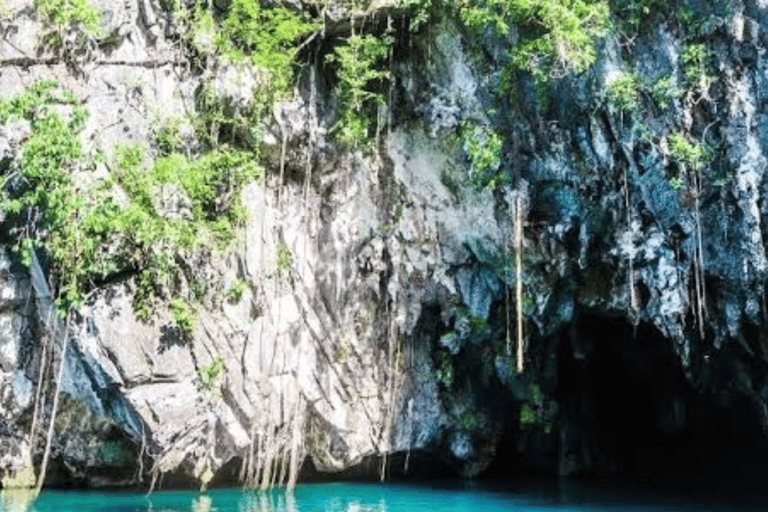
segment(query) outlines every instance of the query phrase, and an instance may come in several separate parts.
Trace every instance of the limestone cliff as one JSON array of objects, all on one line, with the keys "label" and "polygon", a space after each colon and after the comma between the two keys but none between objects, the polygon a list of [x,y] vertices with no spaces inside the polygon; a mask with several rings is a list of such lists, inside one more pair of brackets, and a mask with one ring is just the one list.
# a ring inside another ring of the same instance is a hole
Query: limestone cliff
[{"label": "limestone cliff", "polygon": [[[768,9],[759,1],[732,1],[726,8],[715,2],[691,3],[696,26],[651,14],[636,35],[612,30],[597,41],[598,59],[586,72],[552,77],[543,85],[527,72],[511,71],[503,55],[516,38],[467,27],[452,12],[437,12],[415,29],[410,8],[397,2],[374,2],[358,14],[332,1],[320,15],[323,23],[305,47],[293,94],[279,101],[259,128],[265,176],[239,190],[248,217],[232,248],[179,264],[186,269],[180,289],[198,297],[193,329],[184,333],[165,306],[146,318],[136,312],[137,273],[126,271],[93,288],[68,328],[50,316],[40,276],[5,249],[0,260],[0,471],[10,475],[40,460],[44,435],[29,439],[33,421],[47,425],[59,342],[68,342],[61,409],[56,422],[50,484],[197,486],[246,482],[255,485],[326,473],[354,476],[425,474],[443,465],[464,476],[520,470],[572,475],[651,471],[678,442],[709,443],[712,418],[730,416],[721,428],[746,428],[745,442],[768,425],[765,240],[766,132],[765,37]],[[199,109],[203,86],[235,110],[249,106],[259,70],[218,61],[205,69],[194,67],[189,47],[179,43],[179,22],[164,4],[148,0],[94,1],[107,37],[84,43],[68,32],[56,48],[40,44],[46,26],[28,2],[8,0],[0,24],[0,91],[9,97],[40,79],[53,78],[78,97],[89,116],[79,137],[89,152],[111,155],[119,143],[151,140],[161,123]],[[340,102],[326,56],[333,38],[348,35],[355,23],[372,32],[397,34],[389,56],[389,104],[371,147],[352,150],[332,137]],[[0,124],[0,171],[9,175],[30,132],[24,121]],[[183,190],[157,194],[155,208],[171,218],[188,216]],[[487,147],[498,133],[501,147],[482,170],[473,162],[473,143]],[[78,178],[90,181],[113,172],[109,158]],[[688,50],[695,44],[708,51],[696,76]],[[190,155],[200,150],[193,133],[184,144]],[[33,419],[39,380],[42,384],[39,419]],[[499,82],[514,81],[499,100]],[[482,171],[497,179],[472,180]],[[629,76],[629,93],[617,88]]]}]

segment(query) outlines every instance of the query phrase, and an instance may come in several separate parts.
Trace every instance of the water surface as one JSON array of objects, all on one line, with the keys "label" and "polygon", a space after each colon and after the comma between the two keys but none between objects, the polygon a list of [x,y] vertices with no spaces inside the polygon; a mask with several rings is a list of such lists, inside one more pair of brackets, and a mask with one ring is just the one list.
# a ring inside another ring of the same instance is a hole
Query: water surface
[{"label": "water surface", "polygon": [[422,485],[371,484],[318,484],[300,485],[293,494],[278,490],[267,492],[245,492],[241,490],[215,490],[204,493],[192,492],[156,492],[150,495],[123,493],[46,491],[29,504],[22,497],[4,492],[1,512],[433,512],[490,512],[512,510],[523,512],[565,511],[580,512],[620,511],[624,512],[723,511],[768,510],[768,503],[758,496],[714,493],[662,492],[621,486],[591,486],[564,482],[541,484],[517,482],[492,485],[470,485],[458,483],[444,483],[438,486]]}]

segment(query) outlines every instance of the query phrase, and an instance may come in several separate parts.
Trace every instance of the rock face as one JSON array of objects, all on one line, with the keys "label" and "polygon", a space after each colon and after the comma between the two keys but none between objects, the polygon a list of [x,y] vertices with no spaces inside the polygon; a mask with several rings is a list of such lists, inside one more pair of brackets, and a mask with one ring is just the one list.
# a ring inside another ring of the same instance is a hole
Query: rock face
[{"label": "rock face", "polygon": [[[747,428],[744,442],[766,443],[758,428],[768,429],[765,242],[766,126],[765,43],[761,35],[768,13],[760,2],[733,2],[727,18],[708,5],[699,6],[706,22],[699,37],[711,51],[709,83],[672,96],[665,108],[649,89],[636,92],[640,106],[630,111],[608,103],[604,92],[619,71],[634,71],[652,84],[669,75],[676,84],[688,79],[680,55],[691,42],[679,23],[660,23],[628,50],[619,35],[607,37],[590,72],[549,82],[550,105],[542,107],[530,77],[521,73],[516,93],[530,101],[495,100],[494,83],[508,71],[496,50],[502,42],[474,33],[446,14],[408,39],[410,51],[394,50],[391,120],[374,152],[344,150],[327,135],[334,117],[334,91],[320,64],[304,69],[294,98],[278,104],[264,130],[266,179],[248,184],[241,194],[248,218],[235,251],[188,263],[211,293],[203,294],[192,334],[182,333],[165,310],[141,321],[132,308],[135,286],[130,276],[99,288],[79,310],[68,333],[61,413],[57,416],[50,484],[190,486],[271,482],[320,473],[408,475],[444,465],[463,476],[521,471],[567,474],[652,473],[679,443],[723,442],[708,430],[715,417],[730,414],[733,422],[719,427]],[[185,114],[208,75],[188,68],[176,42],[174,17],[149,0],[129,0],[118,4],[97,1],[111,44],[39,51],[40,22],[26,3],[9,1],[0,50],[0,89],[10,95],[39,78],[54,78],[81,97],[90,115],[82,138],[91,150],[110,153],[118,142],[147,140],[160,123]],[[44,353],[62,354],[30,280],[29,271],[6,249],[0,258],[0,474],[13,475],[40,459],[41,425],[48,425],[50,392],[36,398]],[[469,186],[466,148],[457,138],[467,120],[504,134],[496,169],[511,177],[494,188]],[[223,66],[213,72],[213,90],[235,110],[246,108],[259,73]],[[7,172],[30,128],[10,122],[0,126],[0,171]],[[182,189],[170,187],[155,194],[156,209],[169,219],[189,216],[190,204]],[[712,163],[697,169],[675,151],[674,134],[714,147]],[[518,311],[524,328],[524,371],[516,370]],[[372,16],[407,16],[389,2],[373,10]],[[347,30],[329,16],[329,30]],[[191,153],[197,145],[192,136],[184,144]]]}]

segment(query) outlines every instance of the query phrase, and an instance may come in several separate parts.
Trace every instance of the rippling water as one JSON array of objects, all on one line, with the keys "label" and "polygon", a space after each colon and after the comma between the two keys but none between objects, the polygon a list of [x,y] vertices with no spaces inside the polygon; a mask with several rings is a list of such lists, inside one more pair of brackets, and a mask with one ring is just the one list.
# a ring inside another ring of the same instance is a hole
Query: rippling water
[{"label": "rippling water", "polygon": [[740,494],[727,495],[678,493],[660,493],[617,486],[596,488],[568,483],[535,485],[519,483],[487,486],[456,484],[444,484],[438,487],[424,485],[324,484],[301,485],[291,494],[279,490],[268,492],[245,492],[241,490],[216,490],[204,493],[190,492],[156,492],[149,496],[125,493],[67,492],[46,491],[34,500],[28,495],[4,491],[1,504],[2,512],[414,512],[421,511],[466,512],[491,512],[505,510],[540,512],[553,510],[578,512],[587,511],[655,512],[668,511],[725,511],[768,510],[768,501]]}]

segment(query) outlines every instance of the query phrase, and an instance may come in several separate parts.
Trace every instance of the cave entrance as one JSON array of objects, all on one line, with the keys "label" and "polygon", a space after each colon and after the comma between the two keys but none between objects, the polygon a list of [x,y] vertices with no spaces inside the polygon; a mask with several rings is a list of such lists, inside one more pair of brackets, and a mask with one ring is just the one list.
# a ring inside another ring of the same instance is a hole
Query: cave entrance
[{"label": "cave entrance", "polygon": [[654,327],[641,324],[635,329],[624,320],[585,315],[580,318],[576,334],[564,335],[560,353],[560,375],[557,394],[563,409],[564,431],[561,435],[561,457],[572,463],[578,474],[597,476],[619,476],[662,486],[706,488],[713,485],[724,488],[758,485],[768,474],[768,445],[757,415],[746,398],[724,389],[705,393],[695,391],[685,378],[679,359],[672,351],[671,343]]}]

